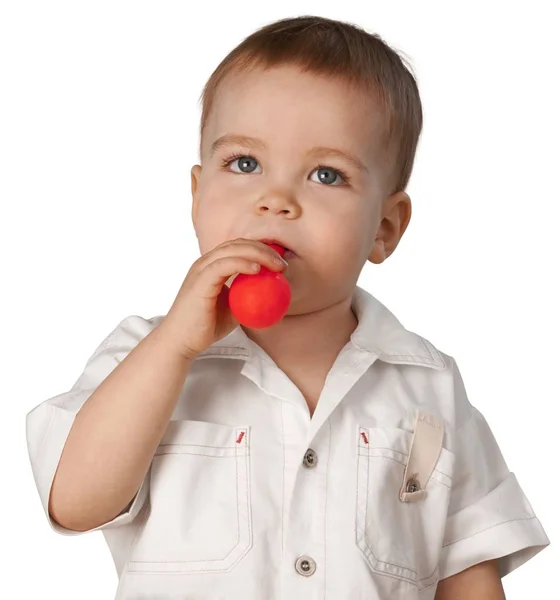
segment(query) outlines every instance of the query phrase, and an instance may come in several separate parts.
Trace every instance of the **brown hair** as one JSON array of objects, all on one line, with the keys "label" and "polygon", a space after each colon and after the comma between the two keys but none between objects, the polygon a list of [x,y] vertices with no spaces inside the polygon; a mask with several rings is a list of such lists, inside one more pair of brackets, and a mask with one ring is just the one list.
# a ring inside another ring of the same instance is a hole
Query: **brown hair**
[{"label": "brown hair", "polygon": [[204,88],[199,100],[202,105],[200,129],[200,155],[202,159],[202,136],[220,84],[229,73],[248,71],[255,67],[269,68],[281,65],[296,65],[304,72],[340,79],[346,84],[370,94],[380,104],[385,120],[381,142],[384,152],[391,152],[391,171],[388,175],[389,194],[404,190],[410,180],[417,145],[423,124],[422,108],[418,88],[413,73],[406,68],[403,58],[376,34],[370,33],[356,25],[319,16],[304,15],[280,20],[264,26],[247,37],[225,57],[211,75]]}]

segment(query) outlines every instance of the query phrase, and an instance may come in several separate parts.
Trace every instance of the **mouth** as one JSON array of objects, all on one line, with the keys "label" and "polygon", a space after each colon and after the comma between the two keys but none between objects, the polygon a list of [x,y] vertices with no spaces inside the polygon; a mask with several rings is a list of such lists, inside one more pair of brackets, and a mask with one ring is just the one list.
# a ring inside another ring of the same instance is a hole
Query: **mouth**
[{"label": "mouth", "polygon": [[268,245],[273,244],[277,245],[284,249],[283,258],[286,260],[296,256],[295,252],[289,248],[282,242],[275,239],[262,239],[258,240]]}]

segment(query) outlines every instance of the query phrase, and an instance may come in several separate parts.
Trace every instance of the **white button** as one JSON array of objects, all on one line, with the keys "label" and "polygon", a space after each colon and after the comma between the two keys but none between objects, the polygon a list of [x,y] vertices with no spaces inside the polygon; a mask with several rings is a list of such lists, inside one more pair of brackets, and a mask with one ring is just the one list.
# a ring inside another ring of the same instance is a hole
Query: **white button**
[{"label": "white button", "polygon": [[316,569],[316,564],[314,560],[308,556],[300,556],[296,561],[295,566],[296,570],[300,575],[304,576],[308,576],[313,575]]},{"label": "white button", "polygon": [[303,465],[308,468],[312,468],[316,466],[318,459],[317,455],[315,451],[311,449],[308,449],[305,454],[304,457],[303,461]]}]

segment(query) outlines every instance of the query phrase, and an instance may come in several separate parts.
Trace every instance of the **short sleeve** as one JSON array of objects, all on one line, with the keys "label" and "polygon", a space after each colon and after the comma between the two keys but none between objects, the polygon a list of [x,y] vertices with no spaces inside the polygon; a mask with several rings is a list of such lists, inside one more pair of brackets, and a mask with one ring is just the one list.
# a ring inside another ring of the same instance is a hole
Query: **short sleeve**
[{"label": "short sleeve", "polygon": [[440,562],[440,580],[448,577],[486,560],[499,559],[501,578],[526,562],[551,543],[514,473],[509,470],[495,437],[485,418],[478,409],[469,403],[460,374],[455,365],[455,393],[461,396],[454,400],[470,408],[470,415],[455,433],[453,442],[455,457],[455,463],[451,495]]},{"label": "short sleeve", "polygon": [[143,338],[156,327],[159,317],[148,319],[135,315],[124,318],[111,333],[105,338],[86,362],[83,372],[70,390],[44,401],[29,412],[26,416],[26,435],[29,458],[35,482],[45,514],[52,529],[58,533],[69,535],[78,535],[92,531],[118,527],[132,521],[137,515],[147,499],[149,484],[149,471],[135,496],[123,512],[111,520],[92,529],[84,531],[71,530],[61,526],[51,516],[48,509],[49,499],[53,481],[68,435],[78,412],[99,385]]}]

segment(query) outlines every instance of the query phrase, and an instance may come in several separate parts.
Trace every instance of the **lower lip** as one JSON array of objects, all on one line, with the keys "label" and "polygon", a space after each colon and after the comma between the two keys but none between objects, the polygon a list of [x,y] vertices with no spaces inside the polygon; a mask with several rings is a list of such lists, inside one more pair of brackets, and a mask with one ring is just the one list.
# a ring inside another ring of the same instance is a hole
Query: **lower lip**
[{"label": "lower lip", "polygon": [[283,257],[286,261],[287,260],[291,258],[295,257],[295,255],[291,250],[287,250],[284,255]]}]

